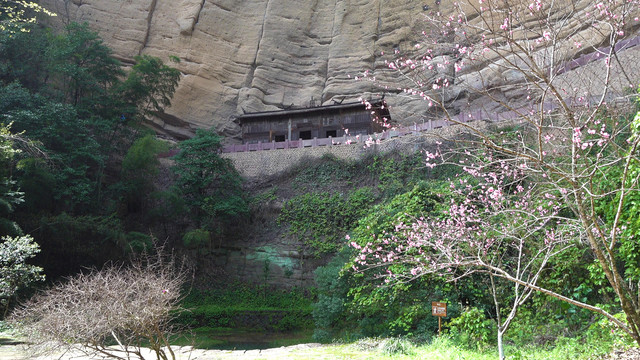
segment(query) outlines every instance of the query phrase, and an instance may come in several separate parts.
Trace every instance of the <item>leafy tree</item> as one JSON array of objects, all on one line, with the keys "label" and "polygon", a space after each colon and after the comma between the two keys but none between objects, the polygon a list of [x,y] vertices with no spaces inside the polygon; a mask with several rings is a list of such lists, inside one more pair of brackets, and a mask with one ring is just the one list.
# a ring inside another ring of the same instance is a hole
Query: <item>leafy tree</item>
[{"label": "leafy tree", "polygon": [[40,92],[57,101],[72,104],[83,116],[106,111],[105,106],[110,105],[112,101],[108,101],[108,91],[111,86],[118,82],[124,74],[120,62],[112,56],[112,51],[105,45],[96,32],[91,31],[86,23],[82,24],[70,23],[62,33],[54,33],[49,29],[35,26],[31,31],[0,39],[0,59],[2,59],[2,77],[6,84],[17,80],[32,92]]},{"label": "leafy tree", "polygon": [[[42,26],[30,26],[21,20],[20,31],[0,31],[0,126],[13,123],[13,129],[34,142],[18,157],[0,161],[0,234],[21,235],[17,221],[35,237],[44,249],[37,259],[52,275],[66,275],[84,266],[98,265],[121,256],[134,244],[137,249],[149,244],[145,236],[126,231],[122,222],[112,214],[122,192],[113,191],[115,185],[124,176],[125,192],[132,202],[144,207],[145,193],[152,193],[149,178],[153,176],[158,148],[154,143],[151,149],[142,149],[147,146],[136,144],[127,158],[124,153],[139,135],[139,124],[125,121],[129,119],[141,121],[168,104],[181,74],[155,57],[144,56],[127,72],[122,70],[120,62],[112,56],[112,52],[87,24],[70,24],[59,33]],[[3,10],[11,7],[16,14],[33,3],[17,0],[0,3]],[[139,219],[132,219],[126,226],[134,226]],[[120,161],[125,157],[124,169],[120,171]],[[21,12],[21,17],[31,17],[29,12]],[[143,164],[144,170],[134,169]],[[18,185],[25,195],[19,194]]]},{"label": "leafy tree", "polygon": [[19,154],[27,154],[31,156],[43,156],[37,147],[29,140],[18,134],[14,134],[10,130],[12,124],[5,125],[0,122],[0,236],[4,236],[8,235],[12,236],[23,235],[22,231],[16,222],[12,220],[10,215],[15,211],[15,207],[24,202],[24,192],[20,191],[18,186],[19,182],[15,180],[15,164]]},{"label": "leafy tree", "polygon": [[62,33],[54,33],[49,28],[35,27],[26,33],[18,33],[10,37],[0,38],[0,77],[6,84],[17,81],[33,93],[39,92],[56,101],[73,105],[83,118],[98,115],[104,118],[120,116],[114,108],[118,107],[115,101],[121,95],[110,93],[110,88],[121,80],[124,74],[119,61],[113,57],[111,49],[104,45],[97,33],[90,30],[87,24],[70,23]]},{"label": "leafy tree", "polygon": [[21,198],[22,193],[15,190],[15,181],[3,177],[0,181],[0,234],[14,235],[18,235],[22,233],[18,225],[14,221],[10,219],[10,215],[13,211],[15,206],[23,201],[22,196]]},{"label": "leafy tree", "polygon": [[152,250],[154,245],[153,243],[154,239],[150,235],[137,232],[129,232],[126,237],[127,242],[125,251],[132,252],[137,254],[141,254]]},{"label": "leafy tree", "polygon": [[166,191],[157,191],[152,193],[151,196],[154,206],[148,212],[149,221],[161,224],[162,229],[164,232],[165,238],[169,238],[170,229],[175,228],[179,225],[181,220],[185,218],[185,215],[188,211],[183,198],[177,189],[170,189]]},{"label": "leafy tree", "polygon": [[324,266],[317,268],[314,273],[314,277],[318,290],[317,299],[313,305],[314,332],[313,336],[315,340],[325,342],[330,341],[337,337],[337,332],[343,328],[347,318],[346,305],[348,301],[349,283],[346,276],[340,276],[340,272],[349,258],[349,252],[344,250],[339,252]]},{"label": "leafy tree", "polygon": [[[158,112],[162,112],[164,107],[170,106],[170,100],[178,84],[180,77],[180,71],[164,64],[160,59],[147,55],[133,57],[136,63],[132,68],[124,82],[119,85],[116,89],[121,95],[124,102],[129,108],[125,113],[135,114],[139,113],[142,118],[152,115]],[[169,59],[174,62],[179,62],[179,58],[173,56]]]},{"label": "leafy tree", "polygon": [[13,121],[13,126],[16,131],[22,132],[31,139],[39,142],[41,150],[48,154],[52,166],[59,169],[52,174],[56,179],[55,196],[59,207],[67,210],[85,207],[91,203],[94,196],[97,170],[100,169],[105,160],[105,154],[91,133],[90,123],[84,119],[78,117],[78,113],[73,106],[52,101],[40,95],[32,95],[25,89],[15,83],[0,89],[0,121]]},{"label": "leafy tree", "polygon": [[158,168],[159,162],[157,156],[159,153],[168,151],[169,147],[167,143],[157,139],[152,135],[147,135],[137,139],[129,149],[122,162],[122,170],[127,178],[130,177],[138,178],[142,181],[158,173]]},{"label": "leafy tree", "polygon": [[15,181],[11,178],[12,160],[15,153],[19,151],[14,149],[12,140],[13,136],[9,130],[9,126],[4,126],[0,124],[0,235],[22,235],[21,231],[17,224],[8,217],[13,211],[15,206],[23,201],[22,193],[17,190]]},{"label": "leafy tree", "polygon": [[29,32],[19,32],[10,36],[0,36],[0,80],[5,86],[13,82],[18,82],[27,89],[32,92],[37,92],[44,88],[47,84],[49,73],[49,42],[50,38],[49,31],[43,28],[34,26]]},{"label": "leafy tree", "polygon": [[40,250],[38,244],[34,242],[31,236],[26,235],[24,236],[11,237],[7,236],[1,238],[0,247],[0,304],[4,306],[5,310],[5,315],[9,305],[9,301],[16,293],[20,289],[28,286],[35,281],[44,281],[43,268],[33,265],[27,264],[27,261],[35,256]]},{"label": "leafy tree", "polygon": [[202,229],[195,229],[186,233],[183,237],[183,244],[186,248],[193,249],[201,249],[209,246],[211,242],[211,237],[210,232]]},{"label": "leafy tree", "polygon": [[[34,28],[31,32],[17,34],[0,40],[0,78],[6,85],[16,81],[32,93],[39,93],[54,101],[72,105],[80,118],[84,119],[92,129],[94,137],[104,145],[113,146],[112,142],[125,135],[121,133],[116,136],[116,131],[122,132],[123,118],[139,122],[153,115],[169,105],[180,78],[179,71],[163,63],[160,59],[147,55],[134,57],[136,62],[126,74],[122,69],[120,62],[112,56],[112,52],[103,42],[96,32],[90,30],[87,24],[70,23],[62,33],[55,33],[45,28]],[[178,57],[170,57],[172,61],[179,62]]]},{"label": "leafy tree", "polygon": [[[577,17],[581,7],[569,7],[548,1],[510,2],[487,0],[480,3],[469,1],[452,4],[446,13],[434,12],[429,14],[430,26],[415,58],[409,55],[388,62],[390,69],[404,76],[392,88],[404,88],[407,93],[422,97],[434,111],[466,131],[468,136],[448,139],[459,144],[456,160],[476,177],[503,181],[515,168],[521,171],[525,190],[509,201],[519,183],[491,186],[497,193],[485,193],[491,187],[485,187],[478,203],[453,203],[449,211],[451,223],[434,224],[432,220],[418,220],[403,226],[395,239],[405,256],[380,257],[388,260],[401,259],[397,269],[408,279],[417,277],[429,269],[458,269],[464,273],[481,269],[492,276],[510,281],[522,300],[534,289],[562,301],[591,310],[606,317],[640,344],[640,285],[624,270],[630,267],[622,249],[625,245],[623,211],[638,188],[638,177],[630,169],[637,160],[640,137],[630,134],[635,125],[615,115],[615,108],[608,106],[608,98],[624,93],[612,81],[615,64],[619,57],[619,40],[627,33],[638,8],[637,1],[613,1],[595,4],[585,3],[589,8],[582,12],[582,22],[595,30],[586,38],[570,29],[572,25],[559,19]],[[569,233],[557,232],[566,226],[574,231],[573,240],[587,242],[599,268],[614,292],[617,304],[611,311],[623,310],[627,321],[621,321],[605,307],[585,303],[536,285],[542,273],[537,270],[560,250]],[[604,57],[585,70],[577,83],[566,83],[559,61],[570,43],[579,48]],[[518,80],[523,94],[518,105],[505,99],[495,82],[507,73]],[[483,108],[468,114],[456,114],[449,100],[464,92],[481,103]],[[497,111],[515,118],[516,127],[511,132],[483,126],[469,120],[497,119]],[[547,212],[544,217],[537,208],[527,214],[519,202],[529,195],[529,185],[539,189],[530,197]],[[612,197],[617,200],[607,222],[600,209],[601,200]],[[622,169],[612,187],[600,180],[612,166]],[[428,153],[428,166],[435,166],[438,159],[447,162],[451,150],[438,153]],[[464,76],[471,69],[485,68],[488,63],[493,64],[474,81]],[[445,76],[431,71],[442,66],[443,62],[453,70]],[[501,262],[502,254],[519,254],[527,257]],[[501,207],[493,209],[492,196],[502,197]],[[629,85],[634,81],[622,70],[619,76]],[[438,242],[438,233],[452,242]],[[512,252],[502,253],[503,245],[512,247]],[[523,226],[536,218],[541,221]],[[493,222],[486,217],[499,216]],[[409,251],[422,251],[419,256]],[[503,319],[508,325],[510,315]]]},{"label": "leafy tree", "polygon": [[124,74],[120,62],[113,57],[111,49],[107,47],[97,33],[90,30],[87,23],[70,23],[62,34],[48,35],[47,64],[48,76],[47,80],[54,99],[74,106],[81,117],[85,118],[97,113],[109,119],[117,116],[111,108],[114,104],[113,95],[109,91],[120,79]]},{"label": "leafy tree", "polygon": [[134,142],[122,162],[122,176],[124,183],[127,204],[131,207],[142,209],[145,201],[152,192],[153,188],[152,183],[153,178],[158,172],[159,162],[157,156],[159,153],[167,151],[169,147],[167,143],[157,139],[152,135],[147,135]]},{"label": "leafy tree", "polygon": [[[619,246],[614,249],[619,257],[617,266],[627,280],[640,286],[640,193],[637,182],[640,177],[640,160],[632,154],[636,149],[630,147],[625,155],[630,161],[607,168],[598,180],[603,190],[609,189],[612,195],[602,197],[596,206],[598,213],[608,225],[620,223]],[[640,112],[638,112],[631,124],[631,136],[628,140],[635,140],[640,134]],[[594,274],[600,281],[606,281],[605,273],[595,267]],[[620,189],[628,189],[624,192],[618,191]]]},{"label": "leafy tree", "polygon": [[16,175],[20,189],[24,192],[24,202],[20,207],[20,212],[28,212],[32,214],[42,213],[50,213],[56,211],[56,198],[57,178],[52,172],[50,166],[45,159],[38,157],[28,157],[17,162],[16,167]]},{"label": "leafy tree", "polygon": [[53,166],[59,170],[46,174],[42,171],[38,174],[42,180],[52,174],[56,179],[55,195],[59,201],[58,210],[79,211],[94,202],[104,202],[102,190],[105,170],[110,157],[133,142],[136,135],[126,127],[122,117],[140,120],[169,104],[180,76],[179,71],[163,64],[161,60],[150,56],[137,57],[137,62],[126,77],[118,62],[96,33],[90,30],[87,24],[72,23],[59,35],[37,28],[28,33],[21,33],[5,39],[0,48],[0,76],[6,85],[0,92],[0,121],[15,123],[15,129],[40,142],[43,150],[50,154]]},{"label": "leafy tree", "polygon": [[0,246],[0,305],[4,306],[5,312],[9,305],[9,301],[19,289],[27,286],[33,282],[44,279],[42,268],[25,263],[40,251],[39,246],[33,240],[32,236],[24,235],[18,225],[8,217],[13,210],[13,206],[22,202],[23,193],[15,191],[15,182],[11,180],[12,157],[20,150],[15,149],[13,141],[22,139],[10,133],[9,126],[0,126],[0,233],[1,237]]},{"label": "leafy tree", "polygon": [[34,1],[18,0],[4,0],[0,5],[0,33],[9,35],[14,34],[19,31],[29,31],[24,25],[33,24],[36,22],[36,13],[43,13],[49,16],[57,16],[56,14],[47,10]]},{"label": "leafy tree", "polygon": [[185,201],[199,222],[206,224],[206,228],[210,230],[221,231],[228,220],[247,213],[248,209],[242,190],[242,181],[240,176],[229,159],[220,157],[221,147],[221,137],[212,131],[198,130],[194,138],[181,142],[179,146],[181,150],[174,158],[175,164],[173,170],[178,176],[175,186],[184,196]]},{"label": "leafy tree", "polygon": [[72,275],[85,268],[101,266],[107,262],[123,258],[130,249],[130,242],[137,239],[133,237],[128,237],[122,221],[115,214],[105,215],[100,214],[96,215],[87,214],[75,215],[63,212],[59,214],[51,214],[45,213],[23,220],[25,229],[34,229],[29,232],[42,247],[42,252],[38,257],[38,263],[45,268],[50,278],[56,278]]}]

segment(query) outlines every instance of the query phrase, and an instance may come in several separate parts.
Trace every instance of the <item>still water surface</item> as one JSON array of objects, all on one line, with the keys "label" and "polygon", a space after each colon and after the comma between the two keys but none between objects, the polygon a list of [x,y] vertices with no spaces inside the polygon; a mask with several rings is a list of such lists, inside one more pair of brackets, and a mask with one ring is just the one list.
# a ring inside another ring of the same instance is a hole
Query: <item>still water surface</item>
[{"label": "still water surface", "polygon": [[234,350],[249,350],[273,348],[313,342],[312,337],[313,330],[306,330],[294,332],[247,332],[234,330],[204,329],[198,329],[195,334],[196,336],[195,344],[196,348],[205,349]]}]

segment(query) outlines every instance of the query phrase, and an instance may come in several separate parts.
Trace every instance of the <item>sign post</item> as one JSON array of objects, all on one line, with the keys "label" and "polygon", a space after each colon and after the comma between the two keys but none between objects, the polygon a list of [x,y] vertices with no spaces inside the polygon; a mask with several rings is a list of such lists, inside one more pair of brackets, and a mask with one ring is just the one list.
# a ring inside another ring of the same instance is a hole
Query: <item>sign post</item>
[{"label": "sign post", "polygon": [[432,302],[432,315],[438,317],[439,330],[438,333],[439,335],[441,332],[441,321],[442,317],[446,317],[447,315],[447,304],[442,302]]}]

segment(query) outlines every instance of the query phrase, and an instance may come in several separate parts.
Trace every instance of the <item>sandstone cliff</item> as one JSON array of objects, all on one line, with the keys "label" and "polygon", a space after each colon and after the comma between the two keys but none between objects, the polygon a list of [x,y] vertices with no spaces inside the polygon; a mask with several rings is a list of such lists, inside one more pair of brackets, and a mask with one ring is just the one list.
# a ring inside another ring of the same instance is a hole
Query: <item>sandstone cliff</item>
[{"label": "sandstone cliff", "polygon": [[[177,66],[183,75],[171,107],[156,122],[159,131],[178,137],[190,136],[197,127],[213,127],[228,136],[237,135],[238,128],[232,121],[234,117],[245,112],[273,110],[292,105],[298,107],[356,98],[381,93],[380,88],[367,81],[355,81],[351,76],[368,70],[375,75],[386,68],[382,52],[391,52],[395,49],[412,49],[425,25],[425,12],[437,10],[445,13],[450,10],[450,2],[401,0],[106,0],[42,0],[42,4],[59,14],[54,22],[85,21],[98,31],[120,60],[131,64],[133,56],[144,53],[167,59],[169,55],[177,55],[182,61]],[[388,96],[394,118],[408,124],[420,120],[427,110],[424,102],[401,96]],[[592,29],[581,27],[580,17],[561,20],[570,21],[574,30],[565,45],[564,59],[571,59],[583,51],[571,46],[574,36],[591,39],[594,44],[606,42],[606,34],[592,34]],[[493,84],[507,84],[519,80],[508,73],[490,74],[489,63],[486,68],[468,69],[460,75],[460,81],[471,83],[480,77],[494,77]],[[593,1],[572,2],[576,14],[593,6]],[[457,106],[469,106],[473,99],[459,99]],[[512,89],[507,88],[504,96],[515,96]],[[454,90],[450,96],[460,96],[460,90]],[[638,27],[630,24],[631,35]]]}]

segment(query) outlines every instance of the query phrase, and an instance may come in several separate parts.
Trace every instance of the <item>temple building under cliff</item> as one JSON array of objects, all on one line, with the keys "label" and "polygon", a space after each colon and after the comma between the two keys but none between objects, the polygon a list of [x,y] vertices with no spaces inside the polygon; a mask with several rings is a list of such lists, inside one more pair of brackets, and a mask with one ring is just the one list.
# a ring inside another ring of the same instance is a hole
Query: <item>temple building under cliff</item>
[{"label": "temple building under cliff", "polygon": [[391,119],[386,103],[383,98],[366,102],[347,103],[296,109],[250,113],[239,116],[235,121],[242,127],[242,140],[244,144],[254,144],[260,142],[279,142],[341,137],[345,135],[369,135],[383,130],[382,123],[389,123]]}]

